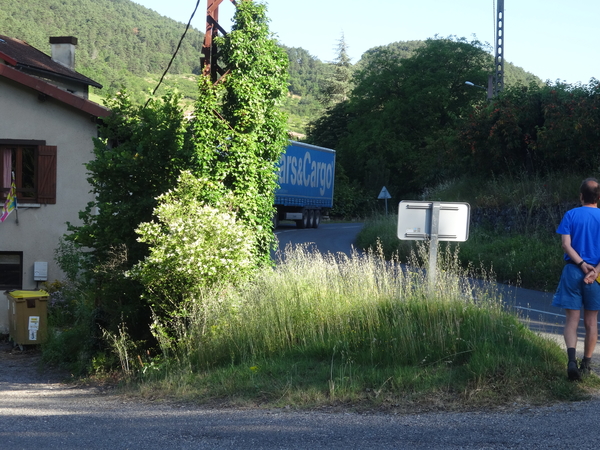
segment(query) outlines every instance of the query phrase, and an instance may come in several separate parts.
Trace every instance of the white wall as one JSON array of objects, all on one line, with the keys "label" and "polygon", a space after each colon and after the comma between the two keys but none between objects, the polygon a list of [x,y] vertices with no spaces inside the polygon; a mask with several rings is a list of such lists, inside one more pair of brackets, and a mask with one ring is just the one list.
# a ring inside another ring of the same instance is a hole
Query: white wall
[{"label": "white wall", "polygon": [[18,225],[16,222],[17,214],[14,210],[4,223],[0,223],[0,251],[23,251],[23,289],[35,289],[37,285],[33,278],[33,262],[44,261],[48,262],[48,282],[64,277],[54,260],[54,251],[60,237],[67,232],[66,221],[79,225],[78,214],[92,198],[84,164],[92,158],[93,143],[91,138],[97,136],[97,128],[90,115],[50,98],[43,102],[39,100],[36,92],[4,78],[0,76],[0,139],[43,140],[50,146],[57,146],[57,181],[56,204],[27,208],[25,204],[20,205],[18,211]]}]

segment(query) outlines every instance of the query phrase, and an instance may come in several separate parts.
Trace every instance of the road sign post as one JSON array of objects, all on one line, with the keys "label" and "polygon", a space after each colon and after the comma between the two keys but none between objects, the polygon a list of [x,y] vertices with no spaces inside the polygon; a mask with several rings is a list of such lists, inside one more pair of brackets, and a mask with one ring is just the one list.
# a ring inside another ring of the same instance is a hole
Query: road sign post
[{"label": "road sign post", "polygon": [[388,214],[388,205],[387,200],[392,198],[385,186],[384,185],[378,196],[378,199],[385,199],[385,205],[386,217]]},{"label": "road sign post", "polygon": [[402,240],[430,240],[428,279],[430,293],[432,293],[436,280],[438,247],[439,241],[452,241],[463,242],[468,239],[470,211],[469,203],[442,202],[432,201],[403,201],[399,203],[398,214],[398,220],[397,237]]}]

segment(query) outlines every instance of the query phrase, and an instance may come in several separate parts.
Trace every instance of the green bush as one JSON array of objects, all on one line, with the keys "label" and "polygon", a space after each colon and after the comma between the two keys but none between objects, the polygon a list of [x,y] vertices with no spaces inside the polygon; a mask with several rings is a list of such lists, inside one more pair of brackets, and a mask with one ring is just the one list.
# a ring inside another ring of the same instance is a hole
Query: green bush
[{"label": "green bush", "polygon": [[93,303],[92,297],[82,290],[80,286],[72,281],[58,282],[46,284],[50,294],[48,305],[48,338],[42,347],[42,358],[45,363],[67,369],[74,375],[86,374],[90,367],[91,357],[94,350],[98,348],[99,342],[99,336],[94,327],[95,317],[96,312]]},{"label": "green bush", "polygon": [[207,191],[218,191],[219,187],[211,185],[207,180],[196,179],[188,172],[183,172],[176,188],[158,197],[158,205],[154,212],[158,221],[143,223],[138,228],[139,240],[149,245],[150,254],[130,271],[130,275],[140,281],[146,289],[148,299],[156,312],[169,314],[177,312],[187,302],[197,299],[200,293],[207,288],[220,284],[235,283],[245,279],[255,266],[253,255],[254,236],[246,225],[239,220],[228,202],[228,195],[211,207],[198,199]]}]

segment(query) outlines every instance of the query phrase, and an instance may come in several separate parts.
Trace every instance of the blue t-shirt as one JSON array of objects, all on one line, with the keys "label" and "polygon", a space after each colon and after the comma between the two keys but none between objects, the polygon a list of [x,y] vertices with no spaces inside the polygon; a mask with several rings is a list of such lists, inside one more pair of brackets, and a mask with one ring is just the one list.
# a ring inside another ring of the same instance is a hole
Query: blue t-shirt
[{"label": "blue t-shirt", "polygon": [[[595,266],[600,262],[600,208],[586,207],[582,206],[568,211],[564,216],[556,231],[558,234],[571,236],[571,245],[581,257],[584,261]],[[564,259],[569,260],[568,256],[565,254]]]}]

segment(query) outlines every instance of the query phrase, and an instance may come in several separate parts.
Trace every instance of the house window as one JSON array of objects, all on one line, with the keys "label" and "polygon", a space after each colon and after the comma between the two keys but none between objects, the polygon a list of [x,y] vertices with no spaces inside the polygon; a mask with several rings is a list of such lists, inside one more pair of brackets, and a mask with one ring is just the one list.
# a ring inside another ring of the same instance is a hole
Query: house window
[{"label": "house window", "polygon": [[53,146],[46,146],[44,141],[32,141],[0,140],[0,194],[3,200],[7,196],[10,188],[12,176],[14,174],[18,202],[25,203],[35,203],[52,204],[56,203],[56,164],[57,148]]},{"label": "house window", "polygon": [[12,289],[22,289],[23,257],[23,252],[10,252],[0,251],[0,291]]}]

